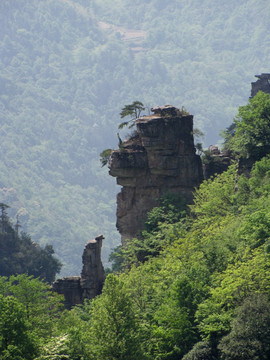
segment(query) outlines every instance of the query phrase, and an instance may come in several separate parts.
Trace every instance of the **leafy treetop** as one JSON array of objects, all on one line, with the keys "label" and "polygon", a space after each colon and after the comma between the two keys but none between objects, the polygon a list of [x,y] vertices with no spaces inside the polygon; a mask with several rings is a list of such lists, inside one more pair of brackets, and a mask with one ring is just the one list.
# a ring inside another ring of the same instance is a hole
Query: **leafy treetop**
[{"label": "leafy treetop", "polygon": [[[135,124],[135,120],[140,117],[141,112],[146,109],[145,108],[142,102],[138,101],[134,101],[132,104],[126,105],[123,107],[120,113],[121,118],[128,117],[126,116],[131,116],[131,120],[122,122],[118,127],[120,129],[124,128],[125,126],[129,125],[129,128],[132,128]],[[113,150],[109,148],[104,150],[100,153],[100,161],[103,167],[108,164],[112,151]],[[119,140],[119,147],[121,147],[122,143],[122,141],[118,133],[117,135]]]},{"label": "leafy treetop", "polygon": [[270,95],[259,91],[256,96],[250,99],[247,105],[239,107],[239,111],[233,123],[223,135],[225,139],[225,146],[233,152],[237,156],[247,159],[259,160],[269,152],[270,147],[269,143],[270,133]]},{"label": "leafy treetop", "polygon": [[127,116],[131,116],[131,120],[123,122],[117,127],[120,129],[121,129],[125,126],[127,126],[130,122],[129,128],[133,127],[135,124],[135,120],[140,117],[141,112],[145,110],[145,108],[142,102],[138,101],[134,101],[132,104],[126,105],[123,107],[120,114],[121,118],[123,118]]}]

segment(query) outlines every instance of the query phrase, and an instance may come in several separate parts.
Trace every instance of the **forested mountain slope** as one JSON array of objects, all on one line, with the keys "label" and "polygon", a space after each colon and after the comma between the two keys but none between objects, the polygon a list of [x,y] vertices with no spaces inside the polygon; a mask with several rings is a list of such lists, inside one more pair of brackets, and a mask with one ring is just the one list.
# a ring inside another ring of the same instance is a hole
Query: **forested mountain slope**
[{"label": "forested mountain slope", "polygon": [[233,1],[226,3],[219,1],[172,1],[168,3],[159,0],[133,1],[120,0],[113,2],[106,0],[49,0],[45,2],[36,0],[2,0],[0,4],[1,33],[0,38],[0,130],[1,152],[0,175],[1,200],[13,209],[11,216],[19,215],[23,226],[33,239],[44,245],[48,242],[53,244],[56,253],[64,264],[63,274],[77,274],[81,267],[81,254],[84,242],[102,232],[106,239],[104,243],[104,258],[108,256],[109,248],[119,243],[119,237],[115,229],[115,202],[116,186],[105,170],[100,168],[98,156],[102,149],[116,146],[116,134],[120,109],[126,104],[138,99],[148,106],[170,103],[176,106],[185,106],[189,112],[195,114],[195,125],[207,134],[206,143],[215,143],[220,130],[229,125],[239,105],[245,103],[250,93],[250,84],[255,73],[268,72],[270,39],[269,30],[269,17],[270,5],[268,1]]},{"label": "forested mountain slope", "polygon": [[[8,278],[0,276],[0,331],[2,335],[0,343],[0,358],[42,360],[48,359],[93,360],[99,359],[110,360],[248,360],[270,359],[270,162],[269,147],[264,134],[270,135],[270,94],[259,92],[245,106],[241,106],[234,122],[234,132],[226,133],[226,146],[235,162],[224,172],[203,182],[194,193],[194,203],[188,207],[178,193],[163,197],[159,206],[152,209],[148,214],[145,230],[140,239],[133,239],[115,253],[119,270],[107,276],[101,294],[68,311],[61,308],[61,297],[50,291],[46,284],[25,274]],[[245,168],[245,161],[253,163],[252,169]]]},{"label": "forested mountain slope", "polygon": [[17,274],[27,274],[36,278],[42,279],[48,283],[52,283],[55,279],[56,274],[61,272],[61,263],[53,256],[54,252],[53,247],[48,244],[43,248],[38,244],[32,241],[31,237],[24,233],[19,234],[19,222],[13,228],[10,223],[8,216],[6,214],[6,208],[4,204],[0,203],[1,214],[0,217],[0,275],[8,277]]}]

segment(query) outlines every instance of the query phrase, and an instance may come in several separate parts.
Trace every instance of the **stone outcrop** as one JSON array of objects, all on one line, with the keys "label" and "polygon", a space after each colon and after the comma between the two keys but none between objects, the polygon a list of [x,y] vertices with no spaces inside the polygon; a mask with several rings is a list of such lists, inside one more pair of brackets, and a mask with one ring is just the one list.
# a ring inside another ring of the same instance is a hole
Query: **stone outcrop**
[{"label": "stone outcrop", "polygon": [[251,98],[252,98],[256,95],[258,91],[262,91],[265,93],[270,93],[270,74],[268,73],[263,73],[260,75],[254,75],[259,79],[255,82],[252,82],[251,85]]},{"label": "stone outcrop", "polygon": [[131,239],[139,236],[148,211],[158,204],[157,200],[166,192],[182,194],[188,202],[192,202],[192,191],[199,185],[203,178],[201,160],[195,151],[193,135],[193,116],[170,105],[152,108],[154,115],[144,116],[135,121],[136,131],[130,139],[123,142],[118,150],[112,152],[109,165],[110,175],[117,178],[117,183],[123,187],[117,197],[117,227],[121,235],[123,245],[127,239]]},{"label": "stone outcrop", "polygon": [[52,286],[53,290],[60,294],[63,294],[65,298],[65,308],[69,309],[75,305],[82,304],[85,299],[91,299],[100,294],[105,280],[105,274],[101,259],[101,251],[103,236],[99,235],[94,240],[90,240],[85,246],[82,258],[83,266],[81,276],[66,277],[55,281]]},{"label": "stone outcrop", "polygon": [[208,179],[212,177],[222,173],[228,169],[232,162],[229,151],[220,151],[218,147],[216,146],[211,145],[209,148],[209,153],[208,155],[204,154],[204,158],[203,169],[204,179]]},{"label": "stone outcrop", "polygon": [[82,256],[83,262],[83,266],[81,274],[81,278],[80,282],[82,290],[82,299],[92,299],[97,295],[101,293],[102,287],[105,280],[105,274],[101,259],[101,253],[102,241],[104,238],[101,234],[93,240],[90,240],[86,245]]},{"label": "stone outcrop", "polygon": [[71,309],[71,307],[83,303],[82,296],[82,289],[80,283],[81,278],[78,276],[73,276],[71,277],[66,277],[61,279],[57,279],[52,285],[52,289],[59,294],[60,294],[64,295],[65,301],[64,300],[64,305],[66,309]]}]

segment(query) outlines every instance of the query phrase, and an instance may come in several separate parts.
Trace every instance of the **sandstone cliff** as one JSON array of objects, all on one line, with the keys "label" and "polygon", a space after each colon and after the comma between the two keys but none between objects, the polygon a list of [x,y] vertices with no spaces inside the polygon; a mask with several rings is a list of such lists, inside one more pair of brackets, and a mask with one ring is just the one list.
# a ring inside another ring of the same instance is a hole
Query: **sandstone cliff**
[{"label": "sandstone cliff", "polygon": [[166,192],[175,193],[181,193],[190,203],[192,199],[192,190],[199,185],[203,178],[201,160],[195,151],[193,135],[193,116],[172,106],[153,107],[154,115],[144,116],[136,120],[136,133],[128,140],[123,142],[118,150],[112,152],[109,165],[110,175],[117,178],[117,183],[123,187],[117,197],[117,227],[121,235],[123,245],[127,239],[138,237],[145,221],[147,212],[157,205],[157,199]]}]

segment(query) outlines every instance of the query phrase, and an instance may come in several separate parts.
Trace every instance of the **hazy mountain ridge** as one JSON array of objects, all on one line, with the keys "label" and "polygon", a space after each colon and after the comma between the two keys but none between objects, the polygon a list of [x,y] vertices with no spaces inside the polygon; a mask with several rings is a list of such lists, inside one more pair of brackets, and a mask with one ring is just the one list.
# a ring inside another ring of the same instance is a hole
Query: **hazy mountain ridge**
[{"label": "hazy mountain ridge", "polygon": [[[52,243],[61,260],[70,265],[62,270],[66,274],[75,274],[81,267],[81,254],[84,243],[102,231],[104,238],[105,259],[112,244],[116,245],[119,240],[115,227],[115,202],[116,186],[105,170],[100,168],[99,154],[104,148],[116,146],[116,134],[120,110],[124,105],[137,99],[148,105],[171,103],[176,106],[184,106],[195,115],[195,125],[207,133],[206,143],[216,143],[218,131],[229,125],[239,106],[245,103],[250,93],[250,85],[254,74],[268,71],[270,42],[268,10],[270,6],[268,2],[241,1],[234,4],[207,1],[190,3],[173,1],[168,4],[157,0],[144,2],[140,0],[131,3],[121,0],[115,2],[105,1],[18,1],[11,2],[5,0],[0,3],[0,15],[3,30],[0,35],[0,109],[2,156],[0,181],[1,187],[15,191],[2,191],[1,201],[8,203],[12,209],[11,215],[22,214],[22,224],[36,242]],[[146,37],[139,43],[140,51],[134,51],[139,42],[127,40],[122,29],[141,31]],[[101,23],[111,24],[109,30],[102,30]]]}]

